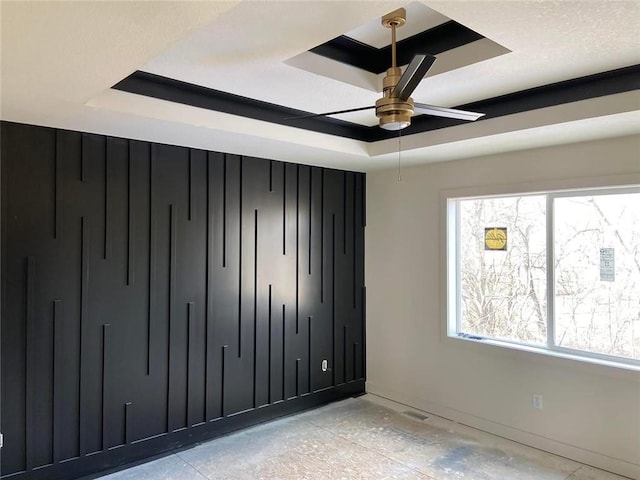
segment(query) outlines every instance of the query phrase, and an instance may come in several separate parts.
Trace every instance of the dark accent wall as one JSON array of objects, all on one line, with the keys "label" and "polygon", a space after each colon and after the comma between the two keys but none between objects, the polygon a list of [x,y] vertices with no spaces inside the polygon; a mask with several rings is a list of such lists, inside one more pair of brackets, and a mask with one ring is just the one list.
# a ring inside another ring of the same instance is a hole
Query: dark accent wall
[{"label": "dark accent wall", "polygon": [[[5,446],[0,450],[2,478],[29,479],[73,478],[173,449],[259,422],[364,391],[364,204],[365,176],[361,174],[105,136],[4,122],[1,126],[2,156],[2,220],[1,427]],[[322,359],[328,359],[329,370],[322,372]]]}]

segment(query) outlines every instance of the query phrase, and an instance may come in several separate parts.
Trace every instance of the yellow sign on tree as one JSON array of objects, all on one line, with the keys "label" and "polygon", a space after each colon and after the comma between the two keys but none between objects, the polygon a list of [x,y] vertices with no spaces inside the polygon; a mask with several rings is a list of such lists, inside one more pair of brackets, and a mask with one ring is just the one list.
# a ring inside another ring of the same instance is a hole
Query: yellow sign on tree
[{"label": "yellow sign on tree", "polygon": [[484,235],[485,250],[498,251],[507,251],[507,228],[495,227],[491,227],[489,228],[485,228],[485,237]]}]

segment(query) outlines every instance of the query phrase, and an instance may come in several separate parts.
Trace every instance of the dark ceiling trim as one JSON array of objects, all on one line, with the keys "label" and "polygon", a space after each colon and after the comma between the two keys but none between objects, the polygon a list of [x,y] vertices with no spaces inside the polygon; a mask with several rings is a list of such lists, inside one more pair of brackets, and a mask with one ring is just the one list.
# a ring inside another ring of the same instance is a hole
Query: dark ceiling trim
[{"label": "dark ceiling trim", "polygon": [[[636,90],[640,88],[640,64],[559,82],[554,83],[462,105],[455,107],[460,109],[481,112],[486,114],[477,121],[483,121],[493,118],[569,103]],[[465,123],[464,121],[421,115],[412,118],[412,125],[403,131],[403,135],[407,135],[449,127]]]},{"label": "dark ceiling trim", "polygon": [[369,127],[333,118],[323,117],[287,120],[288,118],[310,114],[307,112],[208,88],[201,86],[142,71],[137,71],[111,87],[114,89],[183,104],[283,125],[290,127],[297,127],[317,132],[360,140],[369,137]]},{"label": "dark ceiling trim", "polygon": [[[454,21],[449,21],[440,25],[397,42],[397,65],[407,65],[416,53],[435,55],[486,38],[478,33]],[[376,74],[384,73],[391,65],[391,45],[379,49],[349,37],[343,35],[313,48],[309,52]]]},{"label": "dark ceiling trim", "polygon": [[[373,142],[398,136],[396,132],[385,131],[377,126],[368,127],[346,121],[325,117],[304,118],[287,120],[287,118],[311,113],[203,87],[141,71],[137,71],[113,86],[114,89],[174,102],[297,128],[369,142]],[[614,70],[568,80],[454,107],[466,110],[482,112],[487,114],[477,121],[568,103],[640,89],[640,64]],[[412,125],[401,132],[405,136],[462,124],[464,121],[419,115],[412,118]]]}]

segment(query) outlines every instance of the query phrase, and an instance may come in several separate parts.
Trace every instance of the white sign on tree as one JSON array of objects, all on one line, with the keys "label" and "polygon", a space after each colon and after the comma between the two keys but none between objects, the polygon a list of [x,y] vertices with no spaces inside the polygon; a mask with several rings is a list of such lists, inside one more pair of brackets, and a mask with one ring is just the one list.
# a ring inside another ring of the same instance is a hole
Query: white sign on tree
[{"label": "white sign on tree", "polygon": [[615,267],[614,248],[600,248],[600,281],[615,282]]}]

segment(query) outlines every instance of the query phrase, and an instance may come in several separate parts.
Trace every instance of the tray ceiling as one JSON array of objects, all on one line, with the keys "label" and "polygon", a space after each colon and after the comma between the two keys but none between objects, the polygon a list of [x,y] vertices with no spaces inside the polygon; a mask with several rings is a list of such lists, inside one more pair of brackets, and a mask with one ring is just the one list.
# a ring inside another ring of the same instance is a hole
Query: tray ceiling
[{"label": "tray ceiling", "polygon": [[[194,86],[288,109],[314,113],[373,105],[379,94],[381,75],[310,52],[315,48],[344,35],[379,50],[389,44],[389,31],[380,26],[380,16],[403,5],[407,10],[407,24],[399,30],[399,41],[451,23],[478,34],[478,39],[437,53],[438,62],[412,95],[416,101],[450,107],[491,104],[498,99],[574,79],[597,79],[596,83],[582,87],[582,93],[548,103],[534,97],[526,108],[513,109],[471,124],[457,123],[404,131],[403,164],[439,161],[552,144],[632,134],[640,132],[640,99],[638,92],[640,53],[640,5],[636,2],[468,2],[430,1],[407,3],[392,1],[342,2],[238,2],[2,2],[2,119],[72,129],[362,171],[393,166],[397,160],[398,138],[380,135],[373,110],[338,116],[336,121],[372,132],[369,137],[347,136],[240,114],[241,106],[222,111],[169,99],[110,88],[136,73]],[[602,72],[621,72],[615,87],[602,87]]]}]

